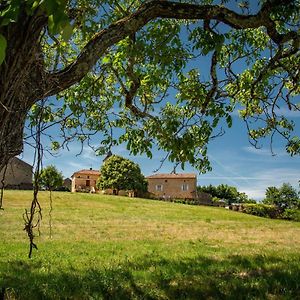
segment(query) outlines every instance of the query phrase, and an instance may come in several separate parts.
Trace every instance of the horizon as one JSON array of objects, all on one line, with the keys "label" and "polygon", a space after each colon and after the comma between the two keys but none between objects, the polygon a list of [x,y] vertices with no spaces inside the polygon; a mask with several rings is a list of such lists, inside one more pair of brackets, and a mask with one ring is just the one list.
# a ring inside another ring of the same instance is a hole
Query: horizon
[{"label": "horizon", "polygon": [[[291,184],[295,188],[299,189],[300,157],[296,156],[291,157],[284,149],[283,141],[279,139],[275,140],[273,146],[273,155],[267,139],[262,141],[261,145],[261,149],[257,149],[249,143],[246,133],[246,129],[241,119],[236,114],[233,118],[233,124],[232,128],[227,129],[224,135],[211,141],[208,146],[208,154],[213,171],[201,174],[194,168],[187,163],[184,170],[179,167],[175,168],[177,173],[196,173],[197,177],[197,185],[203,186],[225,184],[236,187],[239,192],[244,192],[251,198],[258,200],[264,199],[266,187],[273,186],[279,187],[286,182]],[[75,171],[92,168],[99,171],[105,156],[96,156],[95,152],[87,145],[83,145],[82,150],[80,143],[75,141],[69,144],[69,151],[66,149],[60,150],[54,157],[48,153],[44,153],[43,166],[55,165],[65,178],[70,178]],[[154,173],[171,173],[174,169],[174,165],[166,160],[160,168],[161,161],[166,154],[154,148],[153,153],[153,158],[149,159],[144,155],[131,156],[125,145],[120,145],[112,148],[112,153],[130,159],[139,165],[144,176],[148,176]],[[32,165],[34,161],[34,149],[24,144],[24,151],[19,157]],[[300,112],[293,114],[295,125],[295,132],[300,131]],[[43,147],[50,143],[50,139],[43,139]]]}]

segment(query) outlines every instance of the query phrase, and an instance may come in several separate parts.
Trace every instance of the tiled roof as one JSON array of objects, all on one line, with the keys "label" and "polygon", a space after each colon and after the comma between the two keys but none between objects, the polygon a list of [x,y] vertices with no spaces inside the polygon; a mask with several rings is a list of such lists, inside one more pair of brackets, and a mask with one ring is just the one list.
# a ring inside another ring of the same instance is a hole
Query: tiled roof
[{"label": "tiled roof", "polygon": [[100,175],[100,172],[97,170],[84,169],[82,170],[81,170],[74,172],[72,176],[70,177],[72,177],[76,174],[92,175]]},{"label": "tiled roof", "polygon": [[189,178],[196,178],[196,174],[194,173],[183,173],[173,174],[175,173],[170,174],[166,173],[161,173],[163,174],[155,174],[145,177],[149,179],[153,178],[162,179],[166,178],[171,179],[176,178],[180,179]]}]

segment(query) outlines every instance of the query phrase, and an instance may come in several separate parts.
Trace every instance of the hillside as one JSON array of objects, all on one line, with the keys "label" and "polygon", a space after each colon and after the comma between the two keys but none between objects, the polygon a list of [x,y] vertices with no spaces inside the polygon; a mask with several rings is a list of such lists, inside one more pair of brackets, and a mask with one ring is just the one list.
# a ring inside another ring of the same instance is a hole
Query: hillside
[{"label": "hillside", "polygon": [[300,223],[260,218],[219,208],[192,206],[140,199],[86,194],[54,193],[52,219],[52,238],[49,237],[49,196],[47,192],[39,193],[44,213],[39,235],[36,239],[39,250],[34,252],[31,260],[27,259],[28,243],[23,227],[22,213],[30,205],[31,193],[22,191],[5,191],[4,200],[4,211],[0,211],[0,288],[5,286],[7,295],[12,299],[135,299],[225,299],[297,299],[300,286]]}]

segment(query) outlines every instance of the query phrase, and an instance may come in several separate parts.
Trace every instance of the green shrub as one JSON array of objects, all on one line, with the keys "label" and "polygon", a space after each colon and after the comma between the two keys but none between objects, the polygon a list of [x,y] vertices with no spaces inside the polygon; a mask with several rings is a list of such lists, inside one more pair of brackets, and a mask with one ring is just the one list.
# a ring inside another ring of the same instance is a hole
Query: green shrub
[{"label": "green shrub", "polygon": [[287,209],[283,212],[282,217],[284,219],[300,222],[300,209]]},{"label": "green shrub", "polygon": [[277,207],[273,205],[257,204],[244,204],[243,207],[242,211],[245,213],[254,215],[256,216],[274,218],[279,218],[280,216],[280,211]]}]

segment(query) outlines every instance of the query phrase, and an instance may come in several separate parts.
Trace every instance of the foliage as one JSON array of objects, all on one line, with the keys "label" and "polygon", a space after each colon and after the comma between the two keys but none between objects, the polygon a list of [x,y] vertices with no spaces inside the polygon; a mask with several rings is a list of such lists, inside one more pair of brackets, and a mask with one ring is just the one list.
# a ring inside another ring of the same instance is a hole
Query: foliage
[{"label": "foliage", "polygon": [[56,167],[52,165],[49,165],[41,171],[39,178],[39,179],[41,186],[46,188],[46,189],[51,191],[62,186],[63,184],[63,177],[62,173],[58,171]]},{"label": "foliage", "polygon": [[285,210],[282,215],[283,220],[284,219],[300,222],[300,210],[299,208],[297,209],[285,209]]},{"label": "foliage", "polygon": [[112,189],[117,191],[122,190],[134,190],[140,192],[147,192],[147,182],[145,178],[142,174],[139,166],[133,162],[120,156],[116,155],[112,155],[105,161],[100,170],[101,174],[97,183],[97,187],[100,189]]},{"label": "foliage", "polygon": [[217,186],[212,186],[211,184],[207,186],[198,186],[197,189],[200,192],[205,192],[209,194],[213,197],[220,200],[225,200],[227,204],[236,203],[255,203],[255,200],[249,199],[247,195],[245,193],[239,192],[238,191],[236,187],[230,186],[225,184],[221,184]]},{"label": "foliage", "polygon": [[283,183],[283,184],[280,188],[272,187],[268,187],[266,191],[266,197],[263,201],[263,203],[270,204],[274,205],[283,210],[288,209],[295,209],[300,208],[300,200],[299,195],[295,188],[294,188],[288,183]]},{"label": "foliage", "polygon": [[[42,234],[38,237],[40,248],[32,260],[28,260],[24,235],[19,229],[23,226],[21,215],[24,205],[31,199],[31,193],[24,191],[7,191],[7,202],[5,213],[0,211],[2,222],[0,229],[0,287],[6,287],[7,299],[90,299],[94,298],[111,299],[189,299],[193,300],[208,299],[297,299],[299,294],[300,260],[300,245],[299,224],[285,221],[259,218],[218,208],[191,206],[139,199],[132,199],[95,194],[75,194],[57,193],[56,201],[56,212],[53,216],[53,237],[51,241],[44,232],[47,228],[49,215],[45,214],[40,227]],[[40,192],[40,199],[43,206],[48,202],[48,193]]]},{"label": "foliage", "polygon": [[267,187],[266,192],[266,196],[263,202],[267,204],[274,204],[274,201],[278,201],[280,197],[280,193],[279,189],[273,186],[269,186],[271,187]]},{"label": "foliage", "polygon": [[0,12],[0,28],[8,25],[11,23],[16,23],[24,7],[26,12],[30,16],[35,14],[36,10],[41,9],[40,13],[45,13],[48,17],[48,29],[51,34],[55,34],[62,33],[62,37],[64,37],[67,41],[72,32],[70,21],[66,13],[66,9],[67,1],[55,0],[48,0],[44,1],[34,0],[4,0]]},{"label": "foliage", "polygon": [[280,216],[281,212],[277,207],[273,205],[269,205],[258,203],[256,204],[243,204],[242,209],[243,212],[249,214],[261,217],[278,218],[282,217]]},{"label": "foliage", "polygon": [[[165,158],[183,167],[188,162],[203,172],[211,169],[207,153],[210,140],[224,133],[223,128],[232,126],[232,113],[236,109],[246,124],[251,142],[256,145],[260,139],[270,137],[270,143],[277,137],[282,137],[286,143],[286,150],[292,155],[300,154],[300,139],[294,132],[295,123],[285,114],[285,110],[298,111],[299,79],[299,1],[251,1],[246,5],[239,5],[234,1],[137,1],[125,0],[121,1],[101,0],[88,1],[46,0],[3,0],[0,6],[0,99],[4,106],[0,110],[2,122],[0,129],[0,158],[8,156],[10,147],[15,147],[14,154],[21,151],[21,142],[15,143],[15,138],[22,139],[25,118],[30,109],[29,118],[34,123],[36,113],[40,110],[45,111],[43,121],[61,125],[61,134],[53,144],[57,148],[75,139],[86,143],[98,132],[102,133],[99,143],[94,147],[98,154],[104,154],[117,144],[125,143],[129,152],[135,155],[144,153],[151,158],[153,145],[166,152]],[[201,68],[204,57],[209,66]],[[18,132],[12,132],[11,122]],[[18,111],[18,117],[12,115],[13,111]],[[29,139],[31,135],[30,129],[27,133]],[[22,76],[16,76],[23,70]],[[23,23],[33,25],[27,27]]]}]

